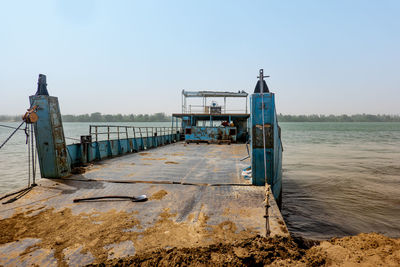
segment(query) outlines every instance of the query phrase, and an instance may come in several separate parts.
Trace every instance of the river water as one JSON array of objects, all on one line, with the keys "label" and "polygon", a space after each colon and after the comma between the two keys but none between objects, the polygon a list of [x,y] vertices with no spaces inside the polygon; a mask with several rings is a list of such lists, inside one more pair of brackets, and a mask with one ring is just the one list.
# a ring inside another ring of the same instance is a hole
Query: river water
[{"label": "river water", "polygon": [[[283,157],[283,215],[290,231],[308,238],[325,239],[336,236],[352,235],[362,232],[378,232],[393,237],[400,237],[400,123],[281,123],[284,150]],[[19,131],[0,151],[0,194],[8,192],[27,184],[27,151],[24,131]],[[89,123],[64,123],[65,136],[77,138],[88,133]],[[116,124],[121,125],[150,126],[171,126],[167,123],[142,123]],[[0,143],[13,131],[0,126]],[[0,123],[15,127],[19,123]],[[67,143],[74,142],[68,138]]]}]

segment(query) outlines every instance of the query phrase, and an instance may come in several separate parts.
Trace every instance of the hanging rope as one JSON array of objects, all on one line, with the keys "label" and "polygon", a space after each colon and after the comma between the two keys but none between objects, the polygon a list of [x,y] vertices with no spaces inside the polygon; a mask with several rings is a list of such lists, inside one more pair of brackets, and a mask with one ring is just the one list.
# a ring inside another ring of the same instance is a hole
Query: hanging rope
[{"label": "hanging rope", "polygon": [[27,129],[28,129],[28,124],[26,124],[25,130],[26,138],[26,142],[28,150],[28,188],[30,185],[30,169],[31,171],[30,162],[30,142],[29,133]]},{"label": "hanging rope", "polygon": [[0,124],[0,127],[10,128],[11,129],[23,130],[25,129],[19,129],[16,127],[11,126],[2,124]]},{"label": "hanging rope", "polygon": [[[27,188],[18,191],[7,195],[0,198],[0,200],[11,196],[16,195],[16,196],[2,203],[3,204],[8,204],[14,202],[19,199],[25,195],[30,191],[38,184],[35,183],[36,173],[36,148],[34,140],[34,136],[33,123],[30,124],[30,128],[29,130],[29,125],[27,122],[24,130],[26,135],[26,141],[28,153],[28,181]],[[31,181],[31,172],[32,174],[32,184]]]},{"label": "hanging rope", "polygon": [[[23,121],[21,123],[2,144],[1,143],[0,150],[11,138],[21,127],[24,123],[32,123],[36,122],[38,118],[36,112],[36,111],[38,107],[39,106],[31,104],[30,108],[28,110],[22,118]],[[13,128],[10,126],[8,126],[8,128]],[[25,131],[26,133],[26,130]]]},{"label": "hanging rope", "polygon": [[[19,128],[17,127],[10,126],[2,124],[0,124],[0,127],[3,127],[13,129],[24,131],[26,132],[27,130],[28,132],[31,130],[24,128],[26,129],[20,129],[20,126]],[[74,138],[65,136],[64,138],[67,139],[71,140],[78,141],[80,142],[81,140],[77,138]]]},{"label": "hanging rope", "polygon": [[[26,142],[28,150],[28,184],[27,188],[18,191],[4,196],[0,200],[11,196],[16,195],[16,196],[2,203],[5,204],[12,203],[28,193],[36,185],[35,181],[36,175],[36,149],[34,139],[34,132],[33,125],[38,119],[36,112],[37,106],[35,105],[28,110],[23,117],[23,122],[16,128],[14,130],[8,138],[4,141],[0,147],[0,149],[5,145],[18,130],[22,130],[21,127],[25,122],[25,127],[24,131],[26,136]],[[0,125],[8,128],[15,128],[13,127],[4,125]],[[32,184],[31,181],[31,172],[32,174]]]},{"label": "hanging rope", "polygon": [[265,107],[264,98],[264,80],[263,80],[265,76],[263,74],[263,69],[261,69],[260,72],[259,76],[260,80],[260,89],[262,101],[262,120],[263,138],[263,146],[264,164],[264,175],[265,183],[267,183],[267,174],[266,157],[266,153],[265,134],[265,120],[264,111]]},{"label": "hanging rope", "polygon": [[35,148],[34,135],[33,124],[31,124],[31,152],[32,158],[31,156],[32,166],[32,182],[31,186],[36,186],[35,180],[36,176],[36,172],[35,157],[36,159]]}]

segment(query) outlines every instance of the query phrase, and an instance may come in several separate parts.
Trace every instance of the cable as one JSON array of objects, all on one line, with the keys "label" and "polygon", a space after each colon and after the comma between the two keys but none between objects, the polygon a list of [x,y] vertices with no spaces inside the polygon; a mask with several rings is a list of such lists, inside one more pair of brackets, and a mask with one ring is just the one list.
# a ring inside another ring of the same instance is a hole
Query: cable
[{"label": "cable", "polygon": [[[36,147],[34,141],[34,135],[33,124],[30,124],[30,130],[28,124],[26,122],[25,129],[23,129],[26,135],[26,142],[28,150],[28,183],[27,188],[25,188],[21,190],[7,195],[0,198],[0,200],[6,198],[10,196],[16,195],[16,196],[2,203],[3,204],[8,204],[14,202],[22,197],[31,191],[33,187],[38,186],[35,182],[36,172]],[[16,130],[12,133],[14,134],[22,125],[22,124],[17,128],[14,129]],[[31,170],[32,172],[32,185],[31,182]],[[8,138],[11,138],[12,134],[11,136]],[[31,166],[32,163],[32,168]]]},{"label": "cable", "polygon": [[26,124],[25,130],[26,138],[26,142],[28,150],[28,188],[30,185],[30,179],[31,175],[30,172],[31,170],[30,161],[31,163],[30,158],[30,141],[29,134],[27,130],[28,126],[27,128],[28,125]]},{"label": "cable", "polygon": [[260,72],[260,88],[262,100],[262,116],[263,140],[263,146],[264,164],[264,175],[265,183],[267,183],[267,174],[266,157],[266,153],[265,134],[265,122],[264,111],[265,107],[264,98],[264,86],[263,77],[264,79],[263,73],[263,69],[261,69]]},{"label": "cable", "polygon": [[35,166],[35,175],[36,173],[36,169],[38,157],[37,149],[37,145],[35,145],[35,155],[34,153],[35,157],[35,164],[34,162]]},{"label": "cable", "polygon": [[[2,124],[0,124],[0,127],[3,127],[13,129],[17,129],[17,127],[10,126]],[[24,129],[20,129],[18,130],[22,130]]]},{"label": "cable", "polygon": [[[2,203],[3,204],[8,204],[14,202],[20,198],[25,195],[32,190],[33,186],[34,185],[30,186],[17,192],[7,195],[7,197],[12,195],[19,194],[13,198],[10,199]],[[4,198],[3,196],[2,200]]]},{"label": "cable", "polygon": [[7,139],[1,144],[0,149],[4,146],[19,129],[25,122],[24,120],[20,125],[16,128],[15,129]]},{"label": "cable", "polygon": [[[0,127],[10,128],[11,129],[15,129],[23,131],[25,129],[19,129],[16,127],[6,125],[0,124]],[[63,138],[77,141],[81,141],[80,139],[69,137],[65,137]],[[32,130],[28,130],[26,131],[30,131]]]},{"label": "cable", "polygon": [[141,195],[137,197],[133,196],[105,196],[95,197],[75,199],[72,201],[75,203],[85,201],[97,200],[106,199],[127,199],[132,201],[133,202],[143,202],[148,200],[147,196],[145,195]]},{"label": "cable", "polygon": [[35,148],[34,137],[33,124],[31,124],[31,148],[32,158],[31,156],[32,164],[32,186],[36,186],[35,179],[36,173],[35,158]]}]

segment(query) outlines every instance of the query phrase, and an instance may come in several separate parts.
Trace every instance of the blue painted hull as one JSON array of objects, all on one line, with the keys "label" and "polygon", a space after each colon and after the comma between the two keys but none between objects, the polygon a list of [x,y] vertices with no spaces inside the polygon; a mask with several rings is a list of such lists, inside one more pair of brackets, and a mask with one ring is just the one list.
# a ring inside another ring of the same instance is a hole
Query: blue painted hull
[{"label": "blue painted hull", "polygon": [[[282,145],[279,124],[278,126],[277,116],[275,108],[275,95],[272,93],[256,93],[251,95],[250,100],[251,115],[250,120],[251,151],[252,173],[252,181],[254,185],[259,185],[261,186],[266,184],[270,185],[273,194],[278,203],[281,203],[282,193]],[[262,110],[264,102],[264,112]],[[265,150],[265,160],[264,157],[264,148]]]}]

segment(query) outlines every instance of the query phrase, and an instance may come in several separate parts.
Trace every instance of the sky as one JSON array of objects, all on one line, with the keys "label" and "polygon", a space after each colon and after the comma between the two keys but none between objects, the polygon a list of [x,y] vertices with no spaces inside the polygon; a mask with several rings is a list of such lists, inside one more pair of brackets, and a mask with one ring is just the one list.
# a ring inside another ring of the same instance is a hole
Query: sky
[{"label": "sky", "polygon": [[213,0],[123,1],[59,0],[55,1],[12,1],[0,0],[0,87],[1,97],[0,114],[23,114],[28,106],[28,96],[36,92],[38,73],[47,74],[48,92],[59,99],[62,114],[80,114],[98,112],[105,114],[131,114],[164,112],[168,114],[181,111],[181,89],[190,90],[244,91],[253,93],[259,69],[263,67],[270,88],[276,95],[277,112],[285,114],[400,114],[400,1],[340,1],[306,1],[221,1]]}]

